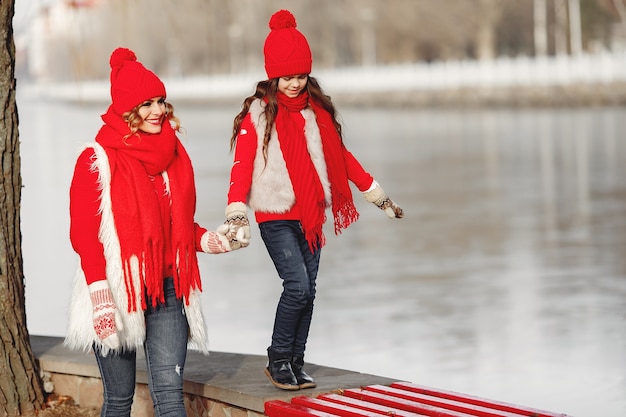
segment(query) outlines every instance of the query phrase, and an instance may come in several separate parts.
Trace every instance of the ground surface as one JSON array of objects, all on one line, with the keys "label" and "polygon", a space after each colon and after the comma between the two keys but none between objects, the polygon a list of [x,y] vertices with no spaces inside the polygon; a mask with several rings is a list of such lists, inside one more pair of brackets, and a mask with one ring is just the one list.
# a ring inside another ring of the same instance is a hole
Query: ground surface
[{"label": "ground surface", "polygon": [[92,408],[82,407],[76,404],[71,397],[63,396],[50,396],[47,401],[44,409],[35,413],[26,414],[20,417],[98,417],[100,414],[99,410]]}]

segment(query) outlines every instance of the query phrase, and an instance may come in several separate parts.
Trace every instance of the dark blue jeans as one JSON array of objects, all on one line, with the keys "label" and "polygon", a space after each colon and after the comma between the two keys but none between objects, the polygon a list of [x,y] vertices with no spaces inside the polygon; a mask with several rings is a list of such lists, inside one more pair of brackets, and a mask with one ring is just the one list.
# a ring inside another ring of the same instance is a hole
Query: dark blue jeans
[{"label": "dark blue jeans", "polygon": [[[144,346],[148,375],[149,386],[154,406],[154,417],[186,417],[183,396],[183,373],[187,351],[188,327],[182,300],[176,299],[173,278],[164,279],[165,303],[150,308],[145,312],[146,328],[146,338]],[[136,370],[136,351],[127,351],[116,354],[111,351],[105,358],[96,350],[96,357],[103,383],[104,399],[101,416],[125,417],[130,415],[135,388]],[[151,306],[150,299],[147,304]]]},{"label": "dark blue jeans", "polygon": [[272,337],[271,348],[278,353],[304,354],[312,317],[316,288],[316,279],[319,266],[320,250],[311,253],[299,221],[265,221],[259,224],[260,233],[270,256],[283,283],[283,290],[277,307]]}]

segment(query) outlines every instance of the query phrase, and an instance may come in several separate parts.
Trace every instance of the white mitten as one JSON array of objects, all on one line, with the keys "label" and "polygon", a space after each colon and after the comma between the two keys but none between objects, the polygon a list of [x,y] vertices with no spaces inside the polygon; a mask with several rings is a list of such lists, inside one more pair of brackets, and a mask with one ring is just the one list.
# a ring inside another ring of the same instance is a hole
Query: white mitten
[{"label": "white mitten", "polygon": [[235,240],[242,247],[248,246],[251,238],[250,227],[249,221],[247,215],[247,206],[242,202],[233,202],[228,205],[225,210],[226,219],[225,223],[230,227],[226,235],[231,242],[231,246]]},{"label": "white mitten", "polygon": [[403,218],[403,210],[392,201],[386,194],[380,185],[375,181],[369,191],[363,193],[365,200],[374,204],[386,213],[387,216],[391,218]]},{"label": "white mitten", "polygon": [[208,231],[203,234],[200,241],[202,249],[205,253],[218,254],[232,251],[240,248],[243,246],[235,239],[229,239],[228,235],[231,234],[231,228],[235,228],[225,223],[217,227],[216,231]]},{"label": "white mitten", "polygon": [[107,280],[105,279],[93,283],[88,285],[93,309],[93,324],[96,334],[105,346],[113,350],[117,350],[121,347],[121,343],[118,334],[123,328],[123,324],[116,305],[113,299]]}]

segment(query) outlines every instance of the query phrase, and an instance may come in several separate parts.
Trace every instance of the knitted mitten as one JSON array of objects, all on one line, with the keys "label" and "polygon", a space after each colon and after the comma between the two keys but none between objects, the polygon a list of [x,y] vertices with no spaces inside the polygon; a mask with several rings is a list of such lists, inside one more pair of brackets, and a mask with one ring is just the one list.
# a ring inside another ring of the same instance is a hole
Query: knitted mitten
[{"label": "knitted mitten", "polygon": [[233,202],[228,205],[225,210],[226,219],[225,224],[229,224],[229,230],[226,235],[231,242],[231,245],[240,245],[241,247],[245,247],[249,245],[251,235],[249,221],[247,217],[247,206],[242,202]]},{"label": "knitted mitten", "polygon": [[235,226],[230,226],[226,223],[217,227],[216,231],[208,231],[203,234],[200,242],[202,249],[205,253],[209,253],[216,254],[228,252],[241,248],[243,246],[235,239],[231,240],[228,236],[231,232],[231,229]]},{"label": "knitted mitten", "polygon": [[121,347],[121,343],[118,334],[123,328],[121,319],[106,279],[92,283],[88,285],[93,308],[93,323],[96,334],[105,346],[115,351]]},{"label": "knitted mitten", "polygon": [[386,194],[380,185],[375,181],[369,191],[363,193],[365,200],[374,204],[386,213],[388,217],[393,218],[403,218],[403,210],[392,201]]}]

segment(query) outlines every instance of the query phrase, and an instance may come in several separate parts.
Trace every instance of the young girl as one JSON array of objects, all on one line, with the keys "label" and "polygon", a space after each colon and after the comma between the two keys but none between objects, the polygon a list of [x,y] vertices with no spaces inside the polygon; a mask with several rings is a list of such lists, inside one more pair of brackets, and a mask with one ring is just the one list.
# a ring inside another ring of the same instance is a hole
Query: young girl
[{"label": "young girl", "polygon": [[75,349],[93,349],[102,378],[104,399],[101,416],[130,416],[135,385],[136,349],[144,348],[155,416],[186,416],[183,398],[183,375],[188,341],[204,352],[208,351],[205,326],[200,303],[201,282],[195,252],[224,253],[241,246],[226,239],[227,225],[220,226],[217,232],[204,229],[194,222],[196,193],[191,161],[176,134],[180,127],[172,105],[165,101],[166,91],[160,79],[136,60],[135,52],[120,47],[111,54],[111,105],[102,117],[104,123],[92,143],[86,145],[76,162],[70,190],[70,240],[80,259],[80,267],[75,279],[66,344]]},{"label": "young girl", "polygon": [[330,98],[324,94],[316,79],[310,76],[312,61],[311,52],[306,38],[297,30],[294,16],[288,10],[280,10],[271,17],[269,24],[271,30],[264,44],[265,66],[268,80],[259,82],[254,95],[245,99],[240,113],[235,117],[231,145],[234,155],[225,221],[231,226],[228,236],[239,231],[241,246],[248,243],[250,229],[247,217],[247,206],[254,210],[263,241],[283,283],[283,291],[278,304],[265,373],[276,387],[287,390],[315,387],[316,383],[303,369],[305,348],[311,322],[321,248],[326,244],[322,228],[326,219],[325,208],[332,208],[335,234],[339,233],[359,217],[354,205],[348,180],[354,183],[368,201],[374,203],[392,218],[403,218],[403,211],[385,193],[373,178],[344,146],[341,126]]}]

